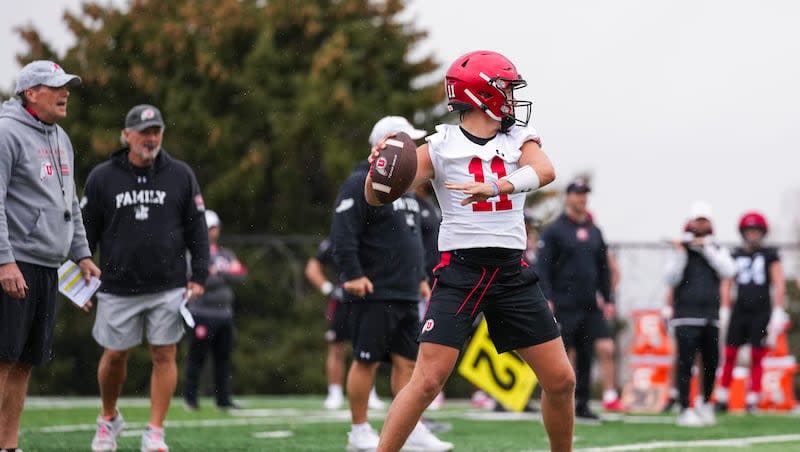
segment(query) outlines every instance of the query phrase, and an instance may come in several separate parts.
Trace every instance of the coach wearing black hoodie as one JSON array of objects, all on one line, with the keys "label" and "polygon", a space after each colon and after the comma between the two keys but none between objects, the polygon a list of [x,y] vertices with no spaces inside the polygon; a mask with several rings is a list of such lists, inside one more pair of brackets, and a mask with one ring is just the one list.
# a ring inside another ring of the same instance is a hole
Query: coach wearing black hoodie
[{"label": "coach wearing black hoodie", "polygon": [[[576,418],[584,422],[597,422],[599,417],[589,409],[591,365],[596,340],[610,338],[603,311],[611,312],[613,307],[607,249],[601,231],[594,223],[586,208],[588,194],[591,190],[585,179],[577,179],[567,186],[564,213],[545,228],[540,237],[535,269],[540,278],[540,285],[545,296],[554,306],[554,310],[566,348],[575,350],[576,390]],[[598,302],[597,293],[602,297],[602,303]]]},{"label": "coach wearing black hoodie", "polygon": [[[117,436],[124,424],[116,405],[125,378],[128,350],[140,343],[145,329],[153,363],[150,422],[142,437],[142,450],[165,450],[163,424],[177,381],[176,346],[184,331],[178,308],[184,298],[193,298],[203,294],[209,261],[209,244],[204,212],[205,208],[195,176],[187,164],[171,157],[161,148],[164,124],[160,111],[151,105],[138,105],[127,113],[123,135],[125,147],[111,154],[110,160],[95,167],[88,177],[81,205],[90,249],[99,246],[103,283],[100,290],[93,337],[105,349],[97,369],[103,407],[92,446],[93,450],[115,450]],[[187,250],[191,255],[191,276],[187,279]]]}]

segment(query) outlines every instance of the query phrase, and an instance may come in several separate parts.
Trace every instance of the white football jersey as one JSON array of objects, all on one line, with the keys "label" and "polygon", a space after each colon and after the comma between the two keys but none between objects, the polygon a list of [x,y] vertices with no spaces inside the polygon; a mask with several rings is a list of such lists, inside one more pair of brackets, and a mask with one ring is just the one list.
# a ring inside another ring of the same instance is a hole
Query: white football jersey
[{"label": "white football jersey", "polygon": [[433,186],[442,212],[438,246],[441,252],[467,248],[497,247],[523,250],[527,247],[523,210],[526,194],[522,193],[496,196],[485,201],[462,206],[461,202],[467,197],[460,190],[448,190],[444,185],[445,181],[457,183],[495,181],[518,169],[522,145],[529,140],[539,142],[538,134],[533,127],[514,127],[507,133],[499,133],[483,146],[469,140],[457,125],[438,125],[435,134],[428,137],[429,151],[434,170]]}]

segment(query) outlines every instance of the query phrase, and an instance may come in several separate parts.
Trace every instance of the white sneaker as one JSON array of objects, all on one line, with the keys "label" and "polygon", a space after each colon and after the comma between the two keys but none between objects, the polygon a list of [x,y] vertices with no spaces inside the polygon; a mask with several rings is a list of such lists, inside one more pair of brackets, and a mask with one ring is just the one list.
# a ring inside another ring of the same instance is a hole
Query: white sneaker
[{"label": "white sneaker", "polygon": [[676,420],[676,425],[684,427],[701,427],[705,424],[703,421],[694,409],[690,408],[686,408],[681,411]]},{"label": "white sneaker", "polygon": [[104,419],[102,415],[98,416],[97,421],[97,429],[94,437],[92,441],[92,452],[98,452],[115,451],[117,448],[116,438],[123,431],[125,424],[122,416],[118,410],[115,418],[111,421]]},{"label": "white sneaker", "polygon": [[368,408],[375,410],[381,410],[385,409],[386,405],[378,396],[376,392],[375,393],[374,389],[370,392],[370,396],[368,402]]},{"label": "white sneaker", "polygon": [[704,425],[709,426],[716,425],[716,419],[713,405],[709,403],[703,403],[695,408],[697,413]]},{"label": "white sneaker", "polygon": [[353,426],[351,430],[348,434],[348,442],[346,450],[349,452],[373,452],[377,448],[379,441],[379,437],[376,431],[368,424],[360,426]]},{"label": "white sneaker", "polygon": [[440,440],[434,435],[430,431],[423,423],[418,422],[414,429],[409,436],[405,444],[401,449],[402,452],[443,452],[452,451],[454,444]]},{"label": "white sneaker", "polygon": [[342,393],[330,392],[324,402],[324,407],[329,410],[338,410],[343,406],[344,402],[344,398]]},{"label": "white sneaker", "polygon": [[141,445],[141,452],[168,452],[169,449],[164,440],[164,430],[155,428],[148,426],[142,436]]}]

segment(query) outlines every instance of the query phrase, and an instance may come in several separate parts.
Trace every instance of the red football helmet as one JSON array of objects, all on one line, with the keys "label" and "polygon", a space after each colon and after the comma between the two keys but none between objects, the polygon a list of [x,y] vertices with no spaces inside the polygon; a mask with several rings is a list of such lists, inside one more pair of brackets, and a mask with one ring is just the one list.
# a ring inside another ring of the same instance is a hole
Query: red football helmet
[{"label": "red football helmet", "polygon": [[743,233],[745,229],[751,228],[760,229],[765,235],[768,231],[768,224],[766,218],[758,212],[752,211],[750,212],[746,212],[741,218],[739,222],[739,229],[740,233]]},{"label": "red football helmet", "polygon": [[[461,56],[451,65],[446,74],[445,85],[449,111],[462,111],[477,108],[486,113],[491,118],[501,123],[501,130],[506,131],[516,124],[526,126],[530,118],[532,101],[514,100],[513,91],[524,87],[528,84],[518,73],[513,63],[501,54],[490,51],[474,51]],[[525,109],[524,120],[517,117],[515,112],[517,108]]]}]

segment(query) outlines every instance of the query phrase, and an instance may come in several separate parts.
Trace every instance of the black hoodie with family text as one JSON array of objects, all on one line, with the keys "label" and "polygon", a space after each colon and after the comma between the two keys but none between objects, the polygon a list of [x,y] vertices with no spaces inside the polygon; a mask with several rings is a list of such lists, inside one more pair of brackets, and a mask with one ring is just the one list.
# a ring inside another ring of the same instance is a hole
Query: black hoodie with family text
[{"label": "black hoodie with family text", "polygon": [[[209,245],[204,213],[205,207],[195,175],[187,164],[171,157],[162,149],[151,166],[144,168],[134,167],[128,159],[128,147],[114,151],[109,160],[95,167],[88,176],[81,204],[83,219],[90,249],[94,250],[99,246],[102,280],[101,291],[121,295],[149,294],[185,286],[188,279],[203,285],[208,275]],[[187,250],[191,256],[191,274],[187,275]]]}]

